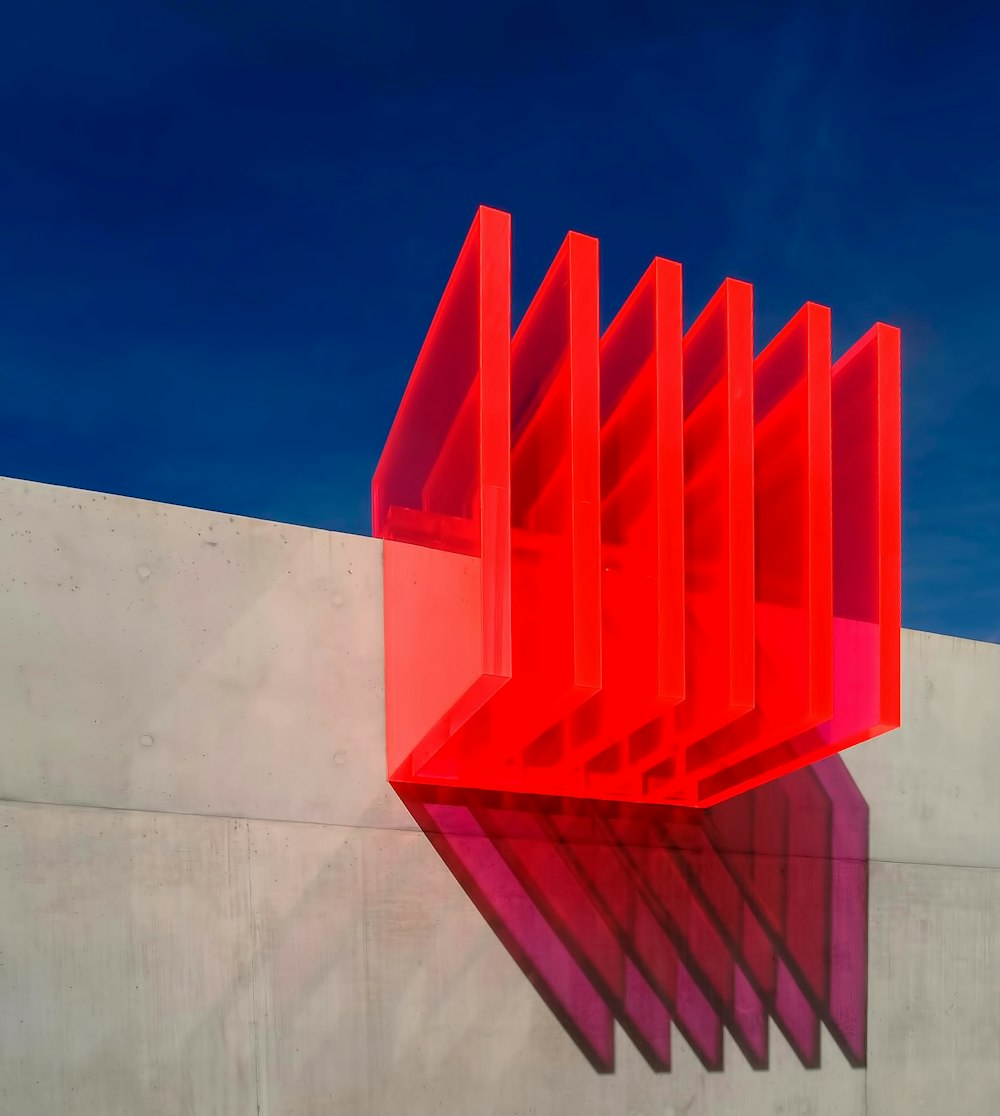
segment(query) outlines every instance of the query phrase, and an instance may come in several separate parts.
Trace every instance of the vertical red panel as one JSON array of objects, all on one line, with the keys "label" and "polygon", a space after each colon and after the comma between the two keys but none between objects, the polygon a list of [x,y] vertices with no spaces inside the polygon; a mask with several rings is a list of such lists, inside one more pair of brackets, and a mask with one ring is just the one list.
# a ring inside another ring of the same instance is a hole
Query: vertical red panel
[{"label": "vertical red panel", "polygon": [[532,786],[540,790],[548,772],[561,769],[565,747],[563,721],[601,686],[601,617],[599,487],[599,325],[597,240],[571,232],[566,239],[516,333],[511,346],[511,449],[512,655],[517,666],[513,677],[454,738],[464,784],[472,786]]},{"label": "vertical red panel", "polygon": [[898,329],[879,323],[838,362],[833,372],[835,549],[834,554],[834,661],[836,704],[832,721],[822,732],[825,743],[846,747],[900,724],[901,528],[901,495],[900,334]]},{"label": "vertical red panel", "polygon": [[752,289],[749,284],[727,279],[686,335],[683,342],[685,635],[685,699],[661,718],[632,734],[624,745],[623,766],[627,769],[608,796],[683,798],[686,788],[685,749],[694,741],[724,726],[751,709],[754,698],[753,409],[753,344]]},{"label": "vertical red panel", "polygon": [[511,671],[509,489],[510,220],[509,215],[481,207],[464,244],[417,361],[373,480],[373,526],[384,540],[384,600],[386,635],[387,756],[389,777],[409,777],[435,754],[459,725],[508,679]]},{"label": "vertical red panel", "polygon": [[833,619],[830,312],[825,308],[808,302],[757,358],[754,367],[754,501],[756,677],[754,709],[734,724],[693,744],[687,753],[688,776],[697,783],[830,718],[833,705],[832,623]]},{"label": "vertical red panel", "polygon": [[650,267],[601,339],[601,497],[603,682],[596,708],[569,726],[577,756],[597,742],[617,742],[663,713],[684,697],[684,498],[681,268],[676,264],[658,258]]}]

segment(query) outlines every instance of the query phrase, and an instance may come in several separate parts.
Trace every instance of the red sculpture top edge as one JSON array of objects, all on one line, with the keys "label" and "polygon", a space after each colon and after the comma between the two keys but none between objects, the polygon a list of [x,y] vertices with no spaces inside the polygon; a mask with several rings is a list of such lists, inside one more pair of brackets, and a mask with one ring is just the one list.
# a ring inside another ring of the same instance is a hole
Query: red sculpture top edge
[{"label": "red sculpture top edge", "polygon": [[899,330],[878,323],[833,365],[829,309],[808,302],[755,358],[752,286],[728,278],[687,332],[683,332],[681,267],[656,258],[603,334],[600,330],[597,240],[569,233],[512,338],[510,215],[481,207],[463,246],[420,353],[373,480],[373,532],[384,540],[387,768],[392,781],[638,802],[709,806],[900,724],[900,347]]}]

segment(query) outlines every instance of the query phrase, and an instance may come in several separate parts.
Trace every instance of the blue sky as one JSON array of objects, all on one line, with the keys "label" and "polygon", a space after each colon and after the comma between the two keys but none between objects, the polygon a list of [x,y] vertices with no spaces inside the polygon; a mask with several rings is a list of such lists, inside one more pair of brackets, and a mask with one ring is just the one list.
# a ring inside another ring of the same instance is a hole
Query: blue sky
[{"label": "blue sky", "polygon": [[754,282],[759,346],[809,297],[833,307],[835,354],[879,318],[904,329],[904,623],[912,626],[1000,641],[1000,312],[1000,85],[994,75],[1000,25],[990,11],[951,5],[939,24],[930,6],[806,5],[671,6],[657,3],[336,3],[329,0],[66,0],[0,6],[0,473],[349,531],[368,531],[368,479],[456,251],[478,203],[507,208],[514,216],[515,315],[523,307],[569,227],[600,237],[605,320],[657,253],[683,262],[689,319],[727,274]]}]

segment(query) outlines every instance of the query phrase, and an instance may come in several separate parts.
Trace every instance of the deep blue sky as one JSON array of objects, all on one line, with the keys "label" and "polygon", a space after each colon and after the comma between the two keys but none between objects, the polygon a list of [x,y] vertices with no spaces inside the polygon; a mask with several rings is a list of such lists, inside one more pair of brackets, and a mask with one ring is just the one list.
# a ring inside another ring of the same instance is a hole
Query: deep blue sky
[{"label": "deep blue sky", "polygon": [[368,531],[368,480],[452,261],[479,202],[514,214],[515,314],[522,308],[569,227],[601,238],[604,318],[616,308],[655,253],[683,262],[689,319],[727,274],[754,282],[760,345],[809,297],[833,307],[835,355],[878,318],[904,329],[904,622],[911,626],[1000,640],[1000,311],[1000,85],[995,74],[1000,28],[993,15],[964,15],[961,5],[752,5],[676,8],[660,3],[439,3],[313,0],[35,0],[0,5],[0,473],[349,531]]}]

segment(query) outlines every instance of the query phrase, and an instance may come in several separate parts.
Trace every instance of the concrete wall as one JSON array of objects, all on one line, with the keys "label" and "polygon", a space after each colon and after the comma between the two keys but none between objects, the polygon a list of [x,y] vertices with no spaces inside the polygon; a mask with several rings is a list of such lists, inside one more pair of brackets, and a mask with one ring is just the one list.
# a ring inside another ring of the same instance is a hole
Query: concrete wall
[{"label": "concrete wall", "polygon": [[372,540],[16,481],[0,483],[0,1116],[236,1114],[623,1113],[631,1116],[721,1113],[967,1113],[1000,1111],[1000,647],[914,632],[904,633],[904,729],[844,756],[871,812],[868,1066],[854,1070],[825,1035],[820,1069],[805,1070],[773,1029],[769,1069],[754,1072],[727,1038],[725,1071],[708,1074],[676,1033],[671,1073],[654,1075],[628,1040],[619,1040],[614,1074],[595,1074],[384,781],[380,547]]}]

